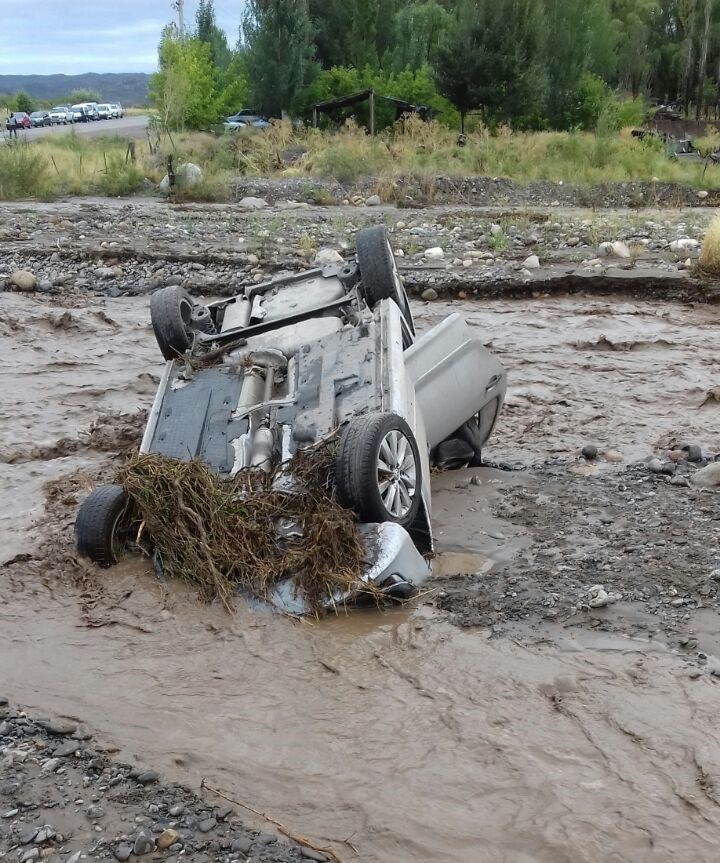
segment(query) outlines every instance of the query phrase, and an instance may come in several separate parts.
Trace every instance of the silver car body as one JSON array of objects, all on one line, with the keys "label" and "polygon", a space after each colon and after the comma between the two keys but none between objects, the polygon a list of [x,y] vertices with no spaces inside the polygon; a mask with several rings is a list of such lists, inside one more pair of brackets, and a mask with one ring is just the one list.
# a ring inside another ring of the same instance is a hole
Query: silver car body
[{"label": "silver car body", "polygon": [[[270,471],[273,462],[288,462],[298,446],[334,437],[346,421],[369,412],[390,412],[406,420],[415,438],[419,454],[421,504],[415,521],[406,529],[395,523],[359,525],[369,561],[362,578],[382,586],[408,584],[417,587],[431,574],[425,557],[432,551],[430,456],[434,448],[489,405],[493,412],[490,430],[505,395],[505,371],[458,315],[452,315],[416,340],[411,317],[392,299],[383,299],[370,309],[357,286],[349,288],[334,266],[247,286],[241,294],[209,305],[216,320],[221,321],[220,334],[201,338],[210,346],[219,336],[230,344],[217,364],[189,372],[181,359],[167,361],[140,449],[182,459],[199,458],[220,475],[231,475],[248,466]],[[299,613],[304,610],[290,580],[276,588],[272,601],[280,608]],[[329,605],[346,600],[347,596],[328,597]],[[231,340],[242,337],[237,347]]]},{"label": "silver car body", "polygon": [[53,124],[65,124],[74,122],[74,113],[69,106],[55,106],[50,112],[50,116]]}]

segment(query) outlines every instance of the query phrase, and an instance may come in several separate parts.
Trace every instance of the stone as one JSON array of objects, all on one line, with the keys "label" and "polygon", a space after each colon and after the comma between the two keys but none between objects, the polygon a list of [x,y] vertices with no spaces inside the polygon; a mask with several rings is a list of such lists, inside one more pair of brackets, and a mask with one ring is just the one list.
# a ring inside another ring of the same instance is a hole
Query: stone
[{"label": "stone", "polygon": [[32,863],[40,859],[40,850],[37,848],[32,848],[24,853],[21,859],[21,863]]},{"label": "stone", "polygon": [[97,276],[103,279],[113,279],[117,277],[116,268],[112,267],[101,266],[101,267],[96,268],[95,273]]},{"label": "stone", "polygon": [[10,283],[19,291],[26,292],[34,290],[37,284],[37,279],[34,274],[26,270],[16,270],[10,276]]},{"label": "stone", "polygon": [[45,826],[39,829],[33,841],[36,844],[42,844],[51,840],[56,836],[55,832],[50,826]]},{"label": "stone", "polygon": [[424,257],[431,260],[439,260],[444,258],[444,250],[440,247],[432,247],[424,251]]},{"label": "stone", "polygon": [[572,236],[574,237],[569,237],[566,242],[566,244],[570,247],[575,247],[580,244],[580,238],[578,237]]},{"label": "stone", "polygon": [[128,860],[132,853],[133,849],[128,845],[124,844],[120,844],[114,849],[113,853],[116,859],[122,863]]},{"label": "stone", "polygon": [[343,264],[345,259],[335,249],[329,248],[320,248],[314,258],[313,263],[318,266],[323,266]]},{"label": "stone", "polygon": [[64,863],[79,863],[82,856],[82,851],[76,852],[70,857]]},{"label": "stone", "polygon": [[160,777],[159,771],[151,770],[146,770],[148,771],[143,771],[137,775],[136,780],[139,784],[146,785],[158,781]]},{"label": "stone", "polygon": [[697,487],[704,488],[711,488],[720,486],[720,462],[714,462],[697,471],[692,478],[692,484]]},{"label": "stone", "polygon": [[709,194],[710,193],[706,190],[701,190],[697,192],[697,197],[701,200],[708,198]]},{"label": "stone", "polygon": [[42,773],[52,773],[57,770],[61,763],[60,758],[51,758],[42,765],[41,770]]},{"label": "stone", "polygon": [[163,831],[157,838],[156,843],[157,848],[161,850],[165,850],[175,843],[179,837],[179,835],[175,830],[168,828]]},{"label": "stone", "polygon": [[243,209],[250,210],[257,210],[266,208],[268,206],[268,202],[264,199],[258,197],[248,196],[243,198],[238,202],[238,206]]},{"label": "stone", "polygon": [[593,460],[597,457],[598,453],[598,447],[592,444],[588,444],[582,447],[581,453],[583,457],[587,460]]},{"label": "stone", "polygon": [[369,207],[379,206],[382,203],[380,197],[377,195],[372,195],[365,199],[365,205]]},{"label": "stone", "polygon": [[133,847],[133,853],[137,856],[142,856],[150,853],[155,849],[155,844],[152,836],[147,830],[141,830],[136,837]]},{"label": "stone", "polygon": [[175,274],[168,277],[165,281],[165,285],[170,286],[179,286],[183,284],[184,278],[181,274]]},{"label": "stone", "polygon": [[246,854],[249,852],[254,840],[246,837],[239,837],[234,839],[230,847],[231,851]]},{"label": "stone", "polygon": [[620,452],[613,450],[608,450],[603,453],[604,460],[610,463],[620,463],[624,461],[624,456]]},{"label": "stone", "polygon": [[531,270],[540,269],[540,261],[538,255],[529,255],[522,264],[525,269]]},{"label": "stone", "polygon": [[492,236],[496,236],[504,232],[503,231],[502,227],[498,224],[493,223],[490,227],[490,232]]},{"label": "stone", "polygon": [[589,597],[588,602],[589,607],[594,608],[599,608],[606,607],[609,603],[609,596],[603,585],[594,585],[588,592]]},{"label": "stone", "polygon": [[703,455],[702,448],[698,445],[692,444],[683,448],[686,453],[686,457],[688,461],[693,462],[699,462],[703,460]]},{"label": "stone", "polygon": [[700,244],[698,240],[690,238],[681,238],[672,242],[671,242],[669,247],[671,251],[678,253],[686,253],[699,248]]},{"label": "stone", "polygon": [[421,299],[428,301],[433,301],[438,299],[438,295],[437,291],[433,288],[428,288],[423,291],[421,295]]},{"label": "stone", "polygon": [[[176,187],[188,188],[196,185],[202,181],[203,177],[203,173],[201,168],[193,163],[180,163],[175,169],[175,181]],[[160,183],[160,189],[165,192],[170,190],[170,182],[169,175],[166,174]]]},{"label": "stone", "polygon": [[215,816],[219,821],[223,821],[227,819],[234,811],[232,805],[225,805],[227,806],[218,807],[215,811]]},{"label": "stone", "polygon": [[81,744],[76,741],[72,740],[64,742],[54,750],[53,755],[54,758],[63,758],[72,755],[81,748]]},{"label": "stone", "polygon": [[617,241],[613,242],[607,242],[601,243],[598,249],[599,255],[602,257],[616,257],[622,259],[630,259],[632,256],[628,247],[623,241]]},{"label": "stone", "polygon": [[307,847],[301,847],[301,854],[303,858],[315,861],[318,861],[318,863],[323,863],[328,860],[327,855],[323,853]]},{"label": "stone", "polygon": [[652,458],[647,464],[648,469],[651,473],[658,474],[663,473],[663,464],[659,458]]},{"label": "stone", "polygon": [[170,808],[169,813],[173,817],[177,817],[183,814],[185,810],[185,806],[182,804],[178,804]]},{"label": "stone", "polygon": [[198,826],[198,830],[202,833],[206,833],[213,829],[217,824],[217,819],[214,817],[210,817],[199,822]]},{"label": "stone", "polygon": [[690,487],[690,482],[687,477],[680,475],[675,475],[670,478],[669,482],[671,485],[683,487]]}]

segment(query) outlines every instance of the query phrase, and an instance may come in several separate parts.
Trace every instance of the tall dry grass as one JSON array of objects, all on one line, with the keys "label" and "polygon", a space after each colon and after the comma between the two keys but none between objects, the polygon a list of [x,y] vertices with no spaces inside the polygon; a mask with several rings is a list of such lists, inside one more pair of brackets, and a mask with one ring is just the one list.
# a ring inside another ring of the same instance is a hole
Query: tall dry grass
[{"label": "tall dry grass", "polygon": [[703,241],[699,257],[698,264],[699,269],[704,273],[716,277],[720,277],[720,216],[716,216],[710,223]]}]

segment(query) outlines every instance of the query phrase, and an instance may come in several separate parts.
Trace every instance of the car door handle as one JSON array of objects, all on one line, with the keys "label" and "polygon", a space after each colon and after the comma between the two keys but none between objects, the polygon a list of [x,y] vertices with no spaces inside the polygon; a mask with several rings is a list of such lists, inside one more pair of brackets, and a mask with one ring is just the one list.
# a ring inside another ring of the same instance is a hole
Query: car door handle
[{"label": "car door handle", "polygon": [[490,380],[486,388],[485,392],[487,392],[494,388],[501,380],[501,375],[495,374]]}]

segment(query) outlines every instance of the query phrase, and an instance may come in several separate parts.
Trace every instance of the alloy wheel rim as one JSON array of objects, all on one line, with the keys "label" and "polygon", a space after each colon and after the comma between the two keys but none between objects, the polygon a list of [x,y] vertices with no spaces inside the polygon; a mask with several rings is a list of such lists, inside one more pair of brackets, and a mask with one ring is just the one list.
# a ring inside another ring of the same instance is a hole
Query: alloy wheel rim
[{"label": "alloy wheel rim", "polygon": [[381,442],[377,458],[377,478],[378,490],[384,506],[390,516],[400,519],[404,518],[412,508],[417,486],[417,469],[413,449],[407,437],[400,430],[392,429],[384,436]]}]

